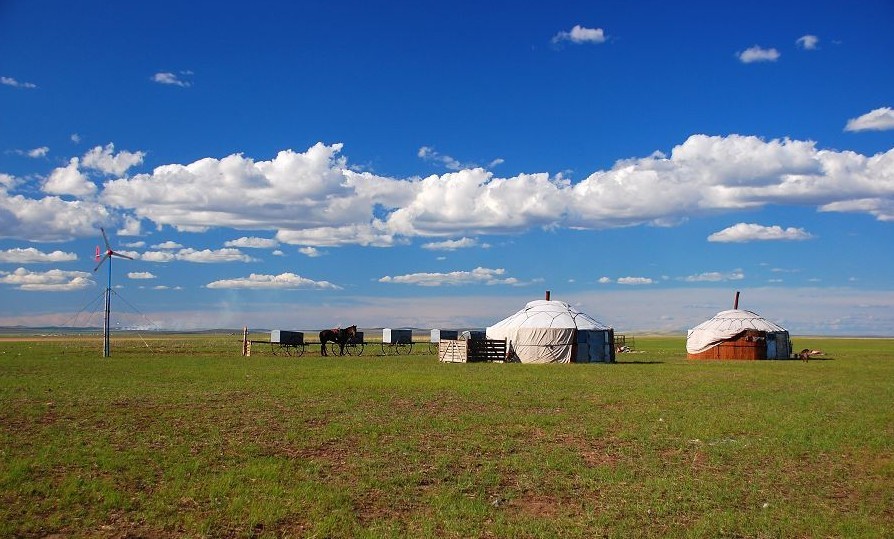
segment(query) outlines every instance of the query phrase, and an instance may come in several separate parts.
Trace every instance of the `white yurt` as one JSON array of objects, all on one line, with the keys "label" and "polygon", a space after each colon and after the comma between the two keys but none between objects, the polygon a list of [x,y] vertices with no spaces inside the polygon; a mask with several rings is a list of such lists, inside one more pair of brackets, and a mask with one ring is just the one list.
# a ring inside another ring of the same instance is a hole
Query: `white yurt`
[{"label": "white yurt", "polygon": [[689,330],[687,336],[687,358],[692,359],[788,359],[791,355],[791,342],[789,332],[781,326],[769,321],[752,311],[735,308],[719,312],[710,319]]},{"label": "white yurt", "polygon": [[507,354],[510,360],[528,363],[611,362],[615,360],[613,329],[601,323],[564,302],[546,299],[528,302],[523,309],[495,324],[486,328],[487,339],[507,340]]}]

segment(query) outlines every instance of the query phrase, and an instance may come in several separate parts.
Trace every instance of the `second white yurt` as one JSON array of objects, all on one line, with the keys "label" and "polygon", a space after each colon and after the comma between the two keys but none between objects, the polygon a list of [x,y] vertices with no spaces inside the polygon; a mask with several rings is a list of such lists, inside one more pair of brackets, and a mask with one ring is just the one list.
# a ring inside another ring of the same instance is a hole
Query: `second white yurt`
[{"label": "second white yurt", "polygon": [[523,309],[486,329],[487,339],[507,339],[507,355],[511,361],[519,361],[525,363],[614,362],[615,358],[613,329],[601,323],[564,302],[546,299],[528,302]]}]

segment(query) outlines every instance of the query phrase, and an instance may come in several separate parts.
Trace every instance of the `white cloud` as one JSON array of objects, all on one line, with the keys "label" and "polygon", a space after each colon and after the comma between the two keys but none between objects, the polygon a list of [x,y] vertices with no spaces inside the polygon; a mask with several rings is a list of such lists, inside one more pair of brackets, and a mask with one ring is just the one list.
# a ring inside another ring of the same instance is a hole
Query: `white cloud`
[{"label": "white cloud", "polygon": [[77,144],[81,142],[81,138],[79,134],[75,133],[74,133],[70,136],[70,140],[74,143]]},{"label": "white cloud", "polygon": [[608,284],[612,282],[612,280],[610,277],[604,276],[602,277],[600,277],[597,282],[601,284]]},{"label": "white cloud", "polygon": [[257,237],[242,237],[235,240],[226,241],[224,245],[228,247],[255,248],[261,248],[265,249],[278,247],[279,243],[277,240]]},{"label": "white cloud", "polygon": [[285,273],[278,275],[250,274],[248,277],[215,281],[206,285],[207,288],[236,289],[304,289],[308,288],[317,289],[339,289],[341,288],[327,281],[316,281],[302,277],[292,273]]},{"label": "white cloud", "polygon": [[78,158],[72,158],[67,166],[54,169],[43,185],[42,190],[48,194],[59,195],[71,195],[81,197],[93,195],[97,191],[97,187],[87,176],[80,172]]},{"label": "white cloud", "polygon": [[774,62],[782,55],[774,48],[765,49],[756,45],[741,52],[737,56],[742,63],[767,62]]},{"label": "white cloud", "polygon": [[312,258],[322,256],[322,252],[315,248],[310,246],[306,246],[298,249],[299,253]]},{"label": "white cloud", "polygon": [[850,132],[871,131],[869,130],[880,131],[890,130],[894,129],[894,110],[890,107],[882,107],[871,111],[859,117],[855,118],[849,119],[844,130]]},{"label": "white cloud", "polygon": [[653,279],[644,277],[622,277],[617,279],[617,284],[630,285],[646,285],[653,284]]},{"label": "white cloud", "polygon": [[130,215],[125,215],[123,225],[119,228],[118,233],[119,236],[140,236],[142,233],[141,229],[142,225],[140,219],[134,217]]},{"label": "white cloud", "polygon": [[49,152],[49,147],[43,146],[45,147],[41,147],[35,148],[26,152],[26,155],[31,158],[41,158],[46,156]]},{"label": "white cloud", "polygon": [[[170,72],[159,72],[154,74],[151,80],[157,83],[167,85],[172,85],[182,87],[191,87],[191,82],[180,79],[177,74]],[[190,75],[193,73],[186,71],[179,73],[182,75]]]},{"label": "white cloud", "polygon": [[17,88],[28,89],[33,89],[38,87],[34,84],[29,82],[21,82],[13,78],[4,76],[0,76],[0,84],[1,84]]},{"label": "white cloud", "polygon": [[683,278],[684,281],[689,282],[719,282],[736,280],[740,280],[744,279],[744,272],[737,270],[729,273],[713,272],[707,272],[695,275],[691,275]]},{"label": "white cloud", "polygon": [[171,252],[161,251],[149,251],[139,255],[139,257],[135,257],[141,260],[151,262],[165,263],[174,261],[176,259],[175,254]]},{"label": "white cloud", "polygon": [[50,292],[65,291],[75,291],[90,287],[95,285],[90,273],[77,271],[66,271],[55,269],[44,272],[33,272],[21,267],[11,273],[0,272],[0,283],[15,286],[18,290],[29,291],[46,291]]},{"label": "white cloud", "polygon": [[0,190],[0,238],[20,239],[30,241],[66,241],[78,237],[93,236],[98,228],[113,220],[107,208],[100,204],[84,201],[66,201],[54,196],[37,199],[31,199],[20,195],[10,196],[4,191]]},{"label": "white cloud", "polygon": [[178,249],[183,248],[183,245],[173,241],[166,241],[161,243],[150,246],[156,249]]},{"label": "white cloud", "polygon": [[198,250],[190,248],[185,248],[175,252],[171,251],[149,251],[135,257],[145,261],[158,262],[162,262],[183,261],[197,263],[254,262],[258,260],[242,253],[239,249],[227,248],[215,250],[206,249],[202,250]]},{"label": "white cloud", "polygon": [[819,41],[818,37],[814,35],[807,34],[807,35],[802,36],[796,40],[796,44],[801,48],[807,50],[813,50],[817,49]]},{"label": "white cloud", "polygon": [[136,242],[125,243],[124,245],[125,247],[134,248],[142,248],[146,245],[145,241],[134,241]]},{"label": "white cloud", "polygon": [[576,24],[570,31],[562,31],[556,34],[552,39],[552,43],[559,43],[565,41],[569,41],[576,44],[591,43],[603,43],[607,40],[602,28],[586,28]]},{"label": "white cloud", "polygon": [[145,153],[140,151],[135,152],[121,151],[116,154],[114,152],[114,144],[110,143],[103,147],[97,146],[90,150],[83,156],[82,163],[85,168],[97,170],[105,174],[110,175],[121,176],[128,170],[133,167],[142,163]]},{"label": "white cloud", "polygon": [[41,263],[52,263],[78,260],[77,254],[57,250],[52,252],[46,253],[42,252],[35,248],[30,247],[28,248],[15,248],[4,251],[0,251],[0,263],[14,263],[18,264]]},{"label": "white cloud", "polygon": [[14,188],[19,182],[14,176],[4,173],[0,173],[0,191],[6,192],[7,191]]},{"label": "white cloud", "polygon": [[[723,136],[693,135],[666,154],[658,151],[646,157],[619,160],[610,170],[599,170],[574,185],[562,176],[540,173],[501,177],[479,167],[422,178],[398,179],[354,172],[340,155],[341,145],[316,145],[302,153],[285,150],[269,161],[255,161],[238,154],[219,159],[203,159],[187,165],[164,165],[147,174],[107,181],[99,199],[134,220],[147,219],[156,226],[198,231],[219,227],[247,230],[271,230],[280,244],[317,247],[346,245],[391,246],[417,236],[445,240],[484,234],[517,234],[534,227],[599,229],[642,224],[668,225],[690,217],[775,205],[817,206],[825,211],[866,211],[881,220],[892,218],[891,203],[894,198],[894,149],[870,157],[849,151],[820,150],[814,142],[735,135]],[[47,235],[46,224],[23,209],[38,202],[7,197],[0,189],[0,234],[28,229],[35,235]],[[4,183],[11,186],[14,180],[8,176]],[[10,207],[11,216],[1,210]]]},{"label": "white cloud", "polygon": [[275,256],[284,256],[284,252],[281,250],[277,249],[273,251],[272,252],[271,254]]},{"label": "white cloud", "polygon": [[484,248],[488,248],[491,246],[486,243],[480,243],[476,238],[470,238],[464,237],[457,240],[448,240],[437,242],[431,242],[422,244],[421,247],[430,250],[440,250],[453,251],[459,249],[479,247]]},{"label": "white cloud", "polygon": [[417,156],[423,160],[426,161],[439,163],[449,170],[456,170],[476,168],[492,168],[504,162],[502,158],[493,159],[489,164],[483,167],[475,163],[464,163],[448,155],[441,154],[432,147],[428,146],[422,146],[417,152]]},{"label": "white cloud", "polygon": [[713,233],[707,238],[709,242],[732,243],[739,243],[755,241],[778,241],[783,240],[794,241],[801,241],[811,239],[813,236],[802,228],[789,227],[784,229],[780,226],[776,225],[772,226],[765,226],[756,224],[742,223],[738,223],[721,231]]},{"label": "white cloud", "polygon": [[140,280],[149,279],[155,279],[156,277],[155,275],[149,272],[130,272],[127,274],[127,278]]},{"label": "white cloud", "polygon": [[159,225],[169,225],[181,230],[201,230],[208,227],[223,226],[239,229],[277,229],[279,242],[307,245],[334,245],[343,243],[385,245],[393,243],[388,233],[378,228],[374,215],[378,208],[391,209],[405,202],[413,193],[413,182],[378,177],[368,173],[357,173],[348,169],[345,160],[337,156],[342,146],[317,144],[304,153],[282,151],[271,161],[254,161],[239,155],[232,155],[219,160],[208,158],[186,165],[166,165],[155,169],[152,173],[107,182],[103,195],[104,202],[119,207],[132,209],[139,217],[148,219]]},{"label": "white cloud", "polygon": [[894,221],[894,199],[872,198],[857,199],[833,202],[820,207],[820,211],[841,212],[854,212],[871,214],[881,221]]},{"label": "white cloud", "polygon": [[510,285],[521,285],[517,278],[503,277],[506,270],[502,268],[494,269],[478,267],[471,271],[456,271],[445,273],[418,273],[395,276],[385,276],[378,280],[383,283],[408,284],[422,286],[465,285],[474,284],[497,285],[501,284]]}]

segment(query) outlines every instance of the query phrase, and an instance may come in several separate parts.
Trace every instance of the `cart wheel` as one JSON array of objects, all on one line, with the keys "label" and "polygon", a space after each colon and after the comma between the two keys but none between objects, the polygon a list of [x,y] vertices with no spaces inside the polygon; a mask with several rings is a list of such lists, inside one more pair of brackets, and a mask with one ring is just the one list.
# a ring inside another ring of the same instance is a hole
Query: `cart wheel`
[{"label": "cart wheel", "polygon": [[359,356],[362,355],[364,349],[364,345],[363,343],[359,343],[355,345],[354,344],[355,355]]},{"label": "cart wheel", "polygon": [[364,345],[361,343],[347,343],[345,349],[346,355],[354,356],[358,356],[362,355]]},{"label": "cart wheel", "polygon": [[278,345],[275,343],[271,343],[271,351],[274,356],[277,355],[277,349]]},{"label": "cart wheel", "polygon": [[288,356],[292,356],[293,354],[293,348],[292,346],[287,344],[283,344],[282,346],[281,344],[281,349],[284,353],[284,355]]},{"label": "cart wheel", "polygon": [[429,343],[428,348],[429,353],[432,354],[436,354],[439,350],[439,343]]},{"label": "cart wheel", "polygon": [[389,355],[389,350],[392,345],[388,344],[389,343],[382,342],[381,346],[383,355]]},{"label": "cart wheel", "polygon": [[300,345],[296,345],[295,348],[296,356],[299,357],[303,356],[305,354],[307,346],[306,344],[302,344]]},{"label": "cart wheel", "polygon": [[412,352],[413,342],[409,343],[397,343],[395,346],[395,350],[397,355],[408,355]]},{"label": "cart wheel", "polygon": [[330,356],[340,356],[341,352],[339,344],[335,342],[331,342],[327,345],[329,346],[328,351]]}]

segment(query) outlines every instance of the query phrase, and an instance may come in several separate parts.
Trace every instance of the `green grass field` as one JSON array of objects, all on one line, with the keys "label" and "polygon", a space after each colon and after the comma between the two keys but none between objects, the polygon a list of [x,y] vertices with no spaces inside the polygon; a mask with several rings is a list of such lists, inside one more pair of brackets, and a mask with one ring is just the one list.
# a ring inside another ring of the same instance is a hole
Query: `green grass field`
[{"label": "green grass field", "polygon": [[434,355],[380,356],[373,345],[360,358],[275,357],[258,348],[250,359],[241,357],[238,336],[202,336],[112,341],[113,358],[101,359],[98,338],[0,341],[0,537],[866,537],[894,537],[894,340],[795,338],[795,347],[823,348],[827,359],[810,361],[696,362],[685,360],[684,338],[636,337],[637,353],[620,354],[615,365],[440,364]]}]

